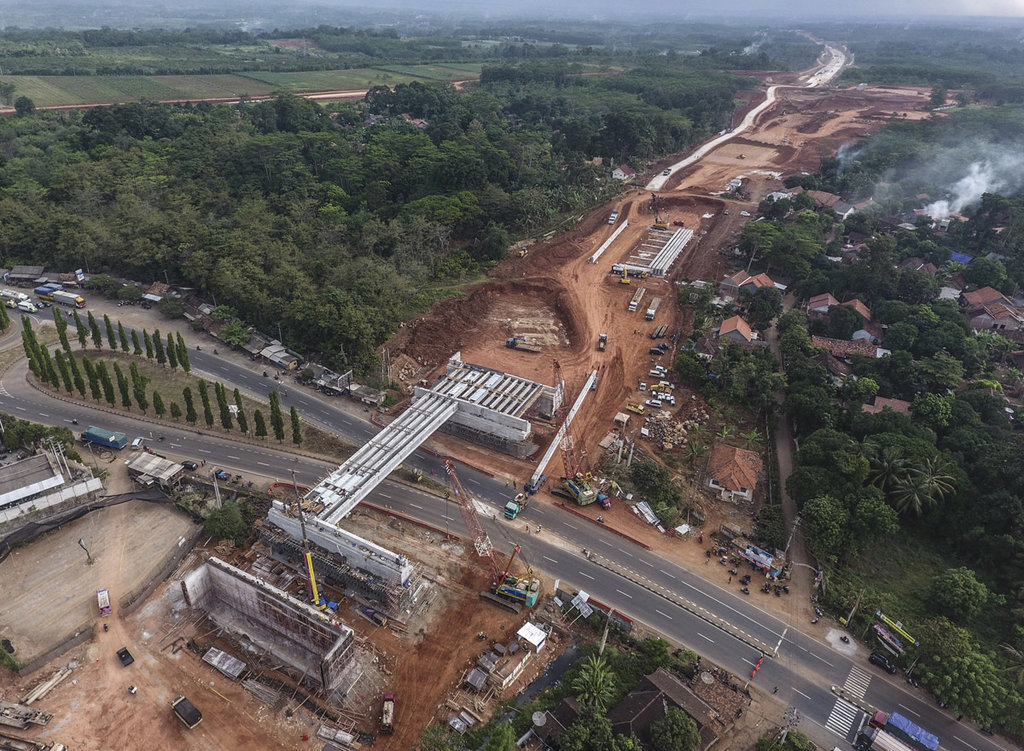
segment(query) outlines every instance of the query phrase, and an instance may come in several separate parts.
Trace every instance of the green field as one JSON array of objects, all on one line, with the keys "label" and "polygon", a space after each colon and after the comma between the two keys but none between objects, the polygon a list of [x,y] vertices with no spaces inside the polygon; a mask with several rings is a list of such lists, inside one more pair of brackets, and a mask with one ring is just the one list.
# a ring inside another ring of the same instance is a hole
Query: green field
[{"label": "green field", "polygon": [[253,71],[235,74],[205,75],[121,76],[0,76],[0,81],[14,83],[17,96],[27,96],[39,107],[86,104],[106,104],[137,101],[193,100],[266,95],[282,91],[298,94],[317,91],[360,90],[376,85],[392,86],[413,81],[463,80],[479,75],[480,65],[406,65],[326,71],[278,72]]}]

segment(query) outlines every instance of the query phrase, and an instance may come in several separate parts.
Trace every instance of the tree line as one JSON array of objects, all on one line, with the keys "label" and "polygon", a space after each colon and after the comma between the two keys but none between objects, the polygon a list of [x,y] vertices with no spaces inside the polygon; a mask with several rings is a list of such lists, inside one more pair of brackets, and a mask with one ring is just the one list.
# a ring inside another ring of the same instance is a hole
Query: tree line
[{"label": "tree line", "polygon": [[[197,425],[200,415],[197,406],[197,394],[204,424],[210,429],[217,423],[226,432],[236,428],[242,433],[265,439],[270,433],[279,443],[286,438],[285,420],[277,390],[270,392],[268,417],[259,408],[253,410],[251,427],[240,390],[236,387],[231,392],[220,382],[213,383],[213,401],[210,395],[210,383],[200,377],[195,386],[184,386],[180,400],[169,399],[157,389],[149,389],[152,379],[142,373],[135,361],[130,362],[127,374],[118,362],[113,362],[109,370],[105,361],[88,357],[84,352],[90,341],[95,350],[103,349],[105,331],[108,350],[146,358],[173,371],[180,367],[185,374],[191,371],[187,348],[181,335],[168,333],[165,339],[157,329],[151,334],[144,328],[141,339],[135,329],[128,335],[120,321],[115,328],[107,314],[103,315],[103,329],[90,310],[85,322],[76,310],[71,314],[76,335],[83,353],[79,357],[72,349],[68,333],[71,326],[58,308],[52,308],[61,346],[52,353],[40,343],[29,318],[23,318],[22,341],[30,370],[39,380],[57,390],[63,389],[69,396],[87,398],[129,411],[135,406],[145,415],[151,407],[155,416]],[[303,441],[301,421],[293,405],[289,414],[291,442],[298,447]]]}]

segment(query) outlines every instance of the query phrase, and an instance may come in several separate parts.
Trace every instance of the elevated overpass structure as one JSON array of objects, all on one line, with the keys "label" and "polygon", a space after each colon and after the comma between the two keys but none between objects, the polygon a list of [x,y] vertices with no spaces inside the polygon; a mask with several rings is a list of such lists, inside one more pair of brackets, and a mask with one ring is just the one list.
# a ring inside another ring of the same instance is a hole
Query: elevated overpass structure
[{"label": "elevated overpass structure", "polygon": [[[301,503],[305,516],[307,538],[333,558],[318,564],[318,574],[322,568],[338,583],[357,590],[392,609],[398,609],[415,570],[405,557],[345,530],[341,522],[389,475],[435,432],[442,428],[476,442],[517,453],[533,446],[530,417],[534,412],[551,417],[561,404],[561,390],[499,371],[462,362],[459,352],[450,358],[445,373],[432,388],[416,387],[412,405],[358,450],[338,468],[324,477],[305,495]],[[268,520],[280,533],[269,532],[266,540],[284,555],[294,554],[303,535],[296,510],[286,504],[275,501],[268,514]]]}]

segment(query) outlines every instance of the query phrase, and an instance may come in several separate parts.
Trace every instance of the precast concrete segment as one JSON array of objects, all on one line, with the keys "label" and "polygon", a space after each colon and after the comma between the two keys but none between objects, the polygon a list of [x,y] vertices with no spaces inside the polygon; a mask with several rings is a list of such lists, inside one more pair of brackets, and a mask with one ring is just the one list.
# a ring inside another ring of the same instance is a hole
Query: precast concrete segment
[{"label": "precast concrete segment", "polygon": [[382,481],[449,419],[458,411],[459,405],[455,399],[427,391],[398,418],[370,440],[337,469],[326,477],[306,495],[306,499],[322,503],[325,507],[317,517],[326,524],[335,525],[344,518]]},{"label": "precast concrete segment", "polygon": [[601,246],[597,250],[589,259],[588,263],[595,264],[600,257],[615,240],[621,232],[625,230],[629,223],[626,219]]},{"label": "precast concrete segment", "polygon": [[650,266],[650,273],[655,276],[665,276],[672,265],[677,259],[687,244],[693,237],[694,233],[692,229],[678,229],[655,257]]},{"label": "precast concrete segment", "polygon": [[737,627],[733,624],[663,586],[625,567],[611,559],[592,552],[588,558],[594,563],[624,578],[706,621],[712,625],[737,639],[757,649],[766,656],[773,656],[777,653],[770,645]]},{"label": "precast concrete segment", "polygon": [[535,485],[545,471],[555,452],[560,446],[568,427],[581,407],[585,398],[590,391],[592,385],[598,377],[598,371],[594,370],[589,376],[575,402],[569,411],[564,422],[559,428],[553,440],[539,462],[536,470],[532,476],[530,482]]}]

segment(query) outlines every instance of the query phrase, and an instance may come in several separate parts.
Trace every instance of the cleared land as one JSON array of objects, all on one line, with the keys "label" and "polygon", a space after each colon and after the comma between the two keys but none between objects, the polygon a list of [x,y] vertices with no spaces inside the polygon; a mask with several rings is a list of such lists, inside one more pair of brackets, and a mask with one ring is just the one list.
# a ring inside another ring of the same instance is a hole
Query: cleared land
[{"label": "cleared land", "polygon": [[[13,552],[0,566],[0,577],[4,582],[4,618],[0,628],[0,636],[10,639],[17,649],[16,659],[26,663],[47,652],[79,631],[99,628],[96,590],[108,587],[116,615],[120,598],[142,586],[158,572],[164,562],[177,548],[180,540],[193,532],[195,525],[186,514],[168,504],[132,501],[96,511]],[[86,554],[77,543],[83,539],[95,563],[88,565]]]},{"label": "cleared land", "polygon": [[109,104],[144,100],[157,101],[179,101],[264,96],[280,92],[297,94],[315,92],[364,90],[376,85],[392,86],[417,80],[435,81],[474,78],[479,75],[480,65],[407,65],[321,71],[283,72],[254,71],[235,74],[208,75],[126,76],[0,76],[0,81],[15,84],[17,93],[31,98],[38,107],[93,104]]}]

